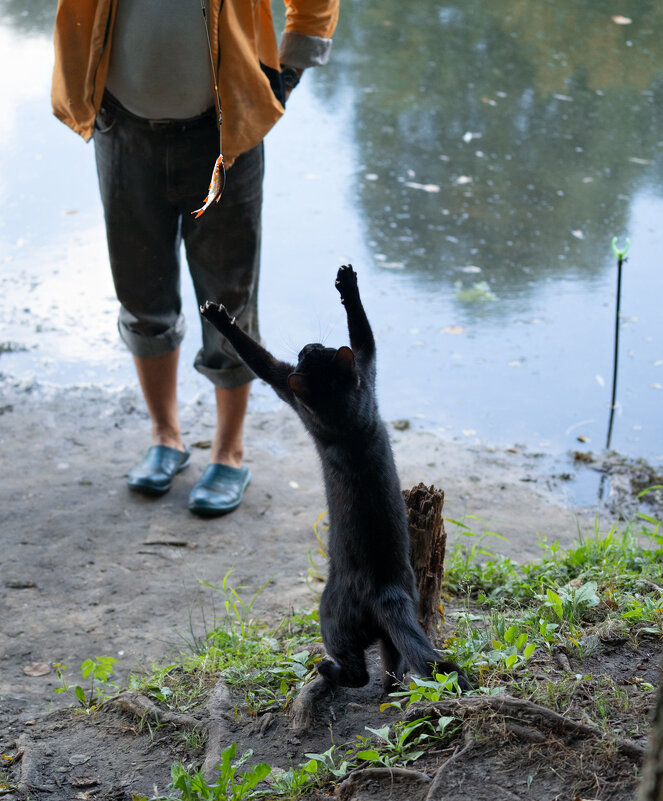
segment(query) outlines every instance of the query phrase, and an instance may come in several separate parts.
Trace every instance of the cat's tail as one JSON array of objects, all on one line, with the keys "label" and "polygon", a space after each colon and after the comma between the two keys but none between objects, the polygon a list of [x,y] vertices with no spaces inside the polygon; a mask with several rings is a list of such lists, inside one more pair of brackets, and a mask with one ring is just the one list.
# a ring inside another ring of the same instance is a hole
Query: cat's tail
[{"label": "cat's tail", "polygon": [[408,595],[401,591],[394,593],[384,593],[378,614],[380,626],[400,655],[403,668],[423,677],[441,673],[457,672],[459,686],[464,690],[471,690],[471,685],[462,669],[452,661],[442,659],[430,643],[416,617],[415,605]]}]

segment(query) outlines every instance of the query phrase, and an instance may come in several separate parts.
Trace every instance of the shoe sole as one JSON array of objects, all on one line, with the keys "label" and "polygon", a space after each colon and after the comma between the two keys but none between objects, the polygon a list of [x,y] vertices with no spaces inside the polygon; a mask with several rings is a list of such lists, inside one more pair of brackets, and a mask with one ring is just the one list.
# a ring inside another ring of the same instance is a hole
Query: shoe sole
[{"label": "shoe sole", "polygon": [[236,510],[241,504],[243,500],[244,493],[250,484],[250,479],[244,487],[237,503],[231,506],[226,507],[222,509],[216,508],[203,507],[190,504],[188,506],[189,511],[198,516],[208,518],[222,516]]},{"label": "shoe sole", "polygon": [[171,488],[174,477],[187,468],[191,461],[189,457],[177,470],[171,479],[171,482],[164,488],[158,488],[148,484],[131,483],[127,482],[129,489],[134,492],[152,497],[157,497],[166,494]]},{"label": "shoe sole", "polygon": [[189,511],[198,516],[208,518],[223,516],[235,510],[240,506],[242,501],[239,502],[231,507],[227,507],[223,509],[212,509],[194,506],[188,506]]}]

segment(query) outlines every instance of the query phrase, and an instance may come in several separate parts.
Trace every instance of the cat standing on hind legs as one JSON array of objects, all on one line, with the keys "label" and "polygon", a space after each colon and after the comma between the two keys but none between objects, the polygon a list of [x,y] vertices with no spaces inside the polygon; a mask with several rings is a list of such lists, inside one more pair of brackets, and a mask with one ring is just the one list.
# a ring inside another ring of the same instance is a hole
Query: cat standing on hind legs
[{"label": "cat standing on hind legs", "polygon": [[391,691],[409,669],[421,675],[457,671],[462,690],[471,686],[457,664],[439,659],[416,618],[417,593],[414,574],[410,561],[407,515],[386,427],[379,416],[375,388],[376,359],[374,338],[359,295],[356,274],[350,265],[340,267],[335,283],[345,307],[351,347],[329,348],[315,342],[302,348],[296,366],[277,360],[239,328],[224,308],[208,301],[200,312],[229,340],[245,363],[295,410],[312,437],[320,457],[328,505],[329,525],[329,574],[320,604],[321,632],[327,655],[318,665],[318,671],[330,685],[358,687],[369,682],[365,656],[366,648],[379,641],[385,690]]}]

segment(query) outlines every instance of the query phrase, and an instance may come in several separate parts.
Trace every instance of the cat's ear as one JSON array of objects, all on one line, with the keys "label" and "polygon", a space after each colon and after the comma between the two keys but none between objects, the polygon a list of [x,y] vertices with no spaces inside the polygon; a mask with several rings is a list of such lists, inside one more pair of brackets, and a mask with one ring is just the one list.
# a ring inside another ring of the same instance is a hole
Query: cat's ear
[{"label": "cat's ear", "polygon": [[348,373],[354,369],[355,363],[355,357],[353,352],[348,346],[341,346],[336,352],[331,362],[342,371]]},{"label": "cat's ear", "polygon": [[288,377],[287,381],[290,389],[296,397],[298,397],[303,403],[308,403],[310,395],[310,389],[309,382],[306,376],[300,373],[293,372]]}]

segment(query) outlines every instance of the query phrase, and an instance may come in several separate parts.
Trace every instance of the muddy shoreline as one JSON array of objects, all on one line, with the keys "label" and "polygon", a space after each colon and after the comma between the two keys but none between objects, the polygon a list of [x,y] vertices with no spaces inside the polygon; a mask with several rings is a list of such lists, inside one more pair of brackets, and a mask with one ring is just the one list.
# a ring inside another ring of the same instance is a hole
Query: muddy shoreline
[{"label": "muddy shoreline", "polygon": [[[139,396],[132,390],[109,392],[93,387],[59,389],[4,379],[0,397],[3,545],[0,561],[0,594],[4,611],[0,635],[0,705],[3,730],[64,703],[53,691],[58,682],[53,671],[42,677],[27,677],[23,669],[32,662],[61,663],[75,668],[91,654],[118,657],[117,673],[121,683],[133,669],[171,658],[209,624],[220,601],[201,581],[218,586],[226,571],[233,569],[233,583],[251,594],[269,580],[255,611],[272,619],[291,608],[313,607],[316,599],[306,583],[309,565],[307,553],[315,548],[314,523],[325,507],[317,456],[299,422],[285,406],[272,414],[249,412],[247,424],[247,460],[254,477],[241,508],[228,517],[203,521],[186,511],[187,493],[207,462],[206,450],[214,430],[214,408],[196,402],[183,408],[182,419],[185,441],[193,448],[192,466],[177,478],[170,493],[161,499],[148,499],[128,492],[125,477],[137,457],[149,444],[149,424]],[[445,490],[445,515],[456,520],[470,513],[507,539],[489,543],[520,560],[539,556],[538,535],[567,544],[575,538],[578,526],[593,526],[592,511],[564,507],[558,481],[538,475],[538,459],[525,453],[462,447],[427,433],[392,428],[394,448],[403,488],[422,482]]]}]

